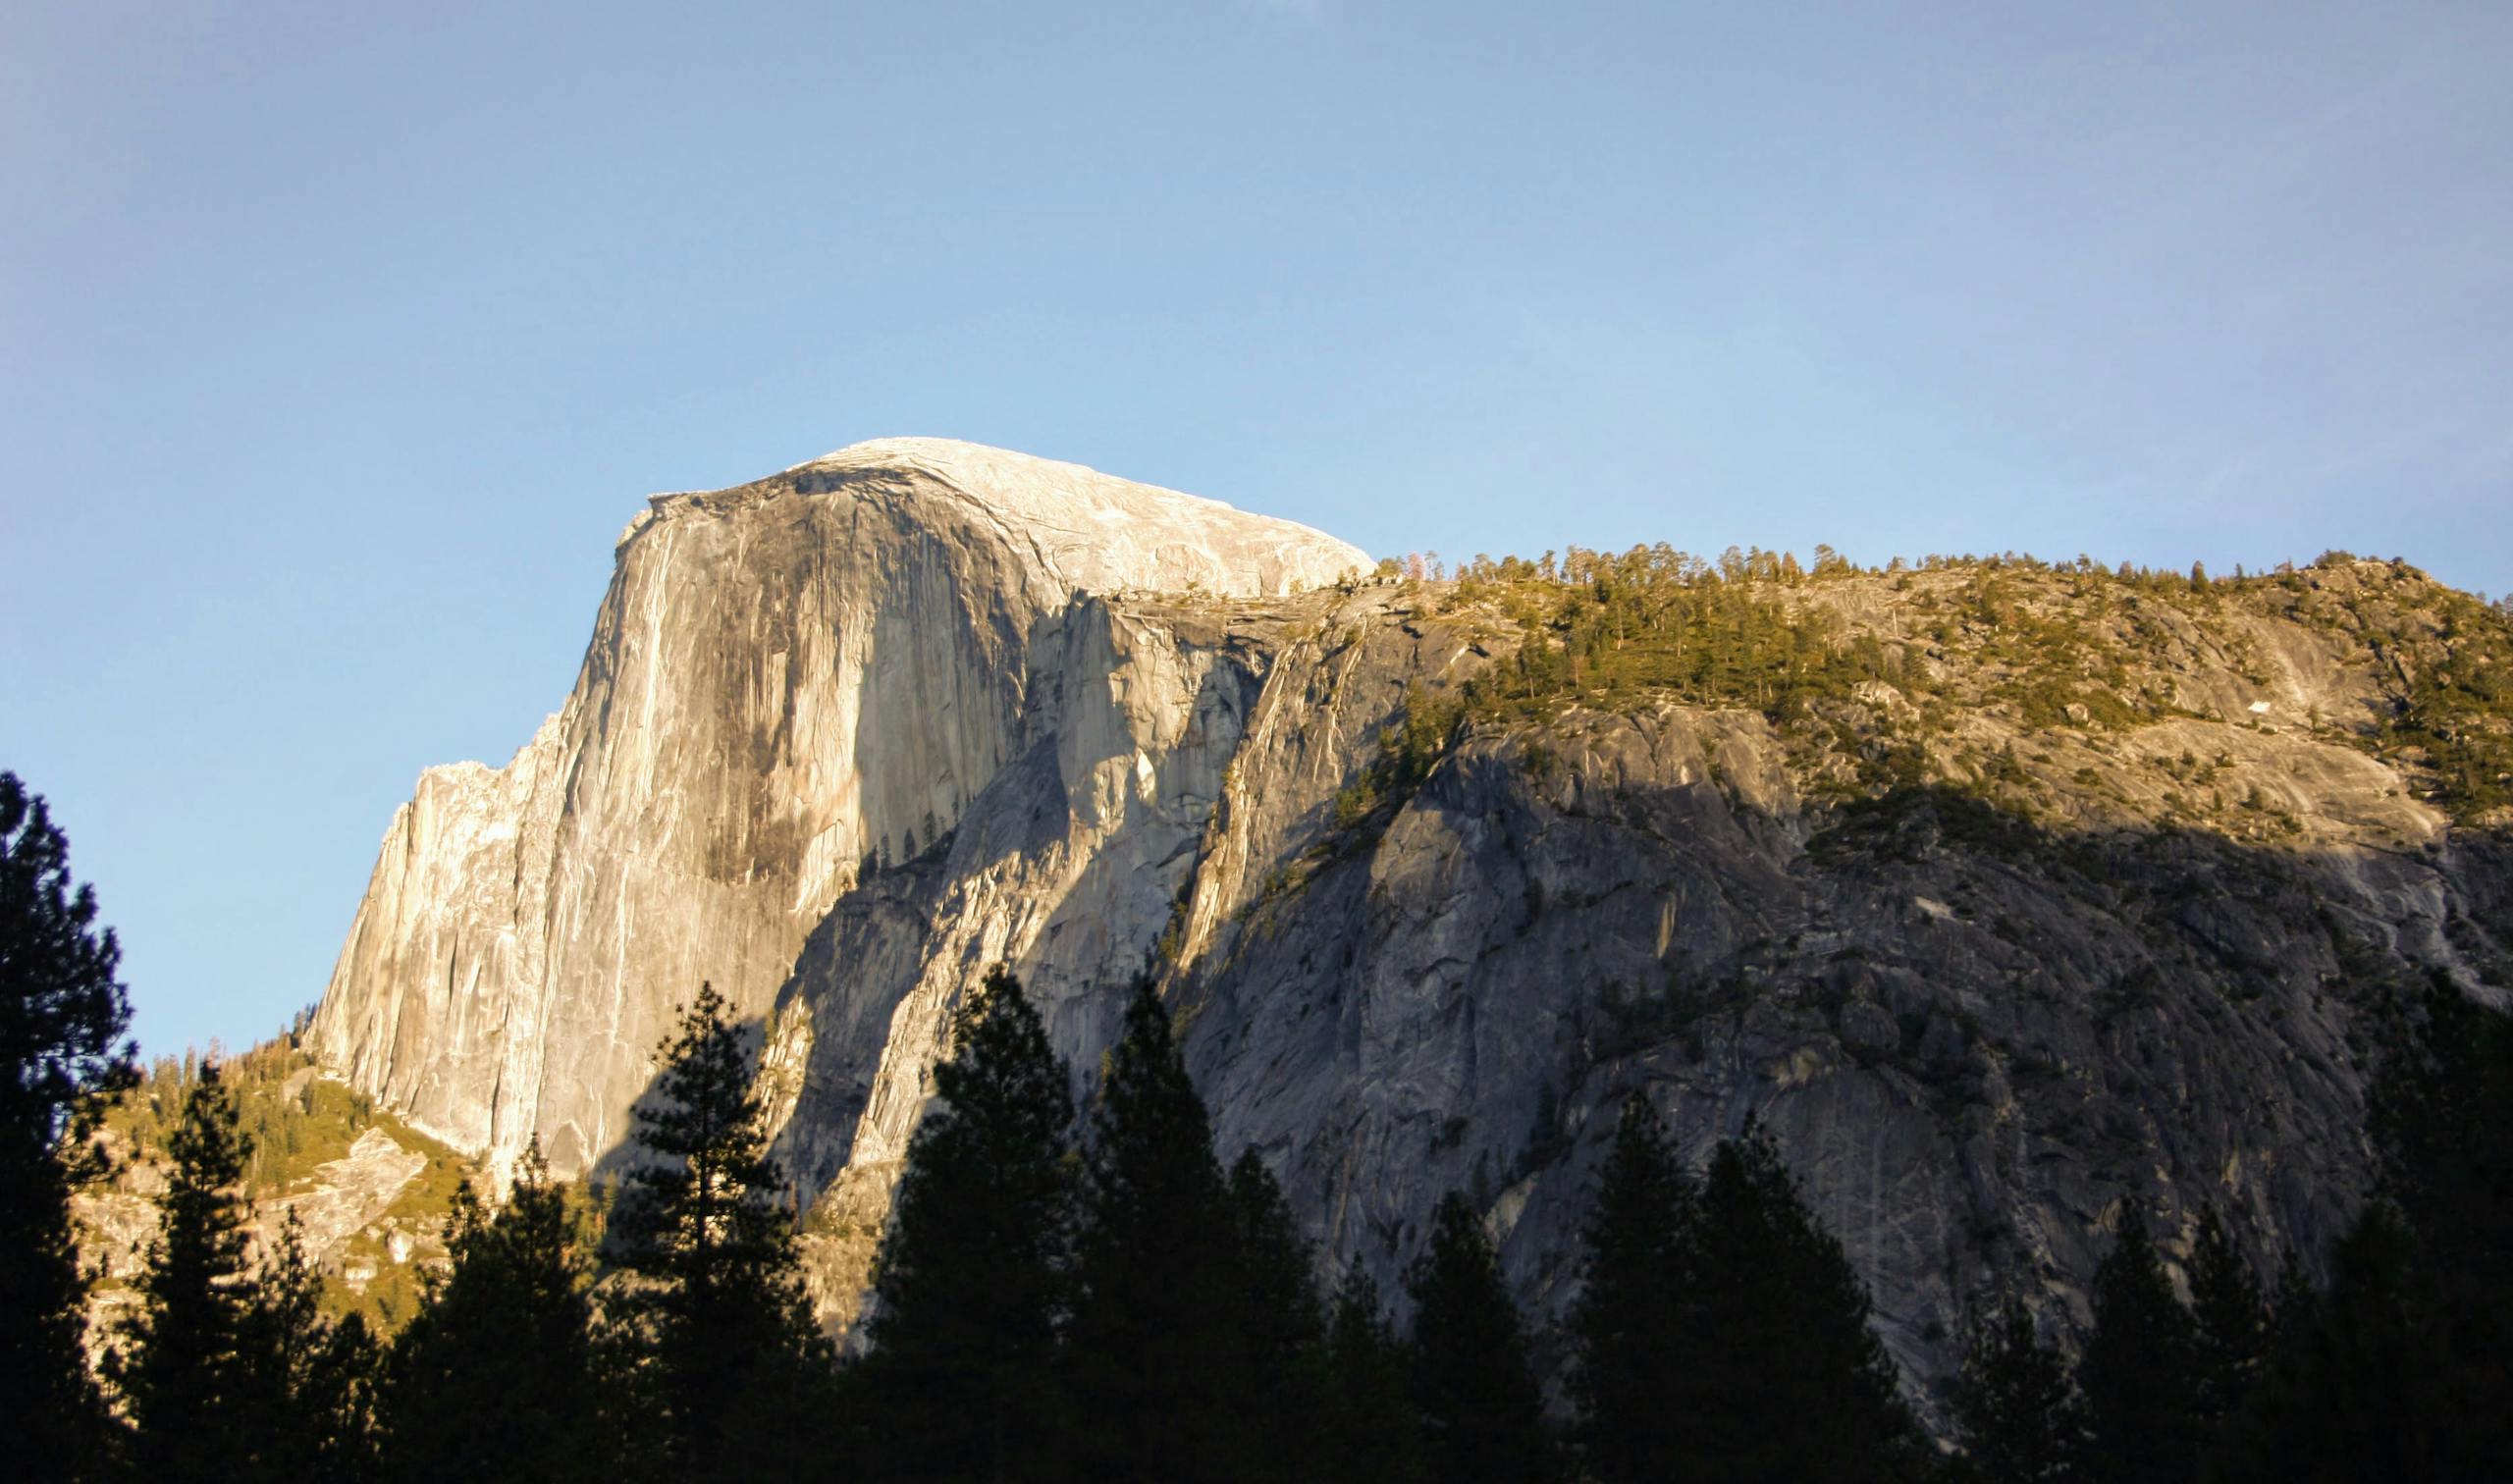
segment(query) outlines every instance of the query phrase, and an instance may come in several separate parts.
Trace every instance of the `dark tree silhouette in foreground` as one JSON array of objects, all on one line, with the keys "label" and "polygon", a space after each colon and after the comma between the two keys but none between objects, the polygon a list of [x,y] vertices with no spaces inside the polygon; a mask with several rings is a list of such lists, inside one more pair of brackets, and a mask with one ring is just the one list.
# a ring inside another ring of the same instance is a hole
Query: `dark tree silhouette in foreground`
[{"label": "dark tree silhouette in foreground", "polygon": [[1958,1435],[1973,1477],[2002,1484],[2059,1484],[2080,1478],[2085,1427],[2065,1355],[2039,1338],[2033,1315],[2021,1300],[2010,1298],[1984,1316],[1974,1329],[1952,1399]]},{"label": "dark tree silhouette in foreground", "polygon": [[1257,1392],[1241,1306],[1233,1215],[1227,1184],[1213,1152],[1207,1115],[1179,1056],[1166,1011],[1151,983],[1138,983],[1094,1108],[1068,1360],[1091,1473],[1099,1478],[1140,1480],[1147,1484],[1246,1477],[1257,1471],[1259,1453],[1250,1441],[1251,1400]]},{"label": "dark tree silhouette in foreground", "polygon": [[704,985],[682,1013],[677,1034],[658,1048],[664,1064],[656,1093],[637,1112],[636,1141],[649,1158],[627,1175],[614,1227],[620,1265],[634,1277],[619,1295],[626,1383],[648,1402],[657,1434],[650,1454],[670,1476],[685,1480],[777,1476],[823,1455],[812,1430],[828,1413],[832,1358],[808,1310],[782,1180],[766,1153],[761,1105],[752,1092],[749,1063],[721,995]]},{"label": "dark tree silhouette in foreground", "polygon": [[1375,1283],[1357,1265],[1340,1286],[1332,1307],[1324,1348],[1324,1391],[1316,1435],[1316,1477],[1328,1484],[1409,1484],[1422,1477],[1419,1442],[1408,1396],[1408,1353],[1389,1326]]},{"label": "dark tree silhouette in foreground", "polygon": [[955,1016],[952,1056],[935,1069],[938,1098],[916,1131],[876,1270],[872,1355],[852,1378],[864,1410],[886,1441],[890,1471],[900,1478],[1006,1480],[1032,1476],[1061,1438],[1053,1385],[1057,1337],[1069,1306],[1075,1199],[1068,1075],[1016,977],[998,966]]},{"label": "dark tree silhouette in foreground", "polygon": [[243,1204],[238,1189],[249,1145],[239,1131],[235,1096],[213,1064],[202,1068],[168,1145],[171,1167],[157,1202],[161,1224],[138,1282],[139,1308],[127,1319],[105,1368],[128,1417],[128,1459],[135,1476],[153,1481],[244,1479],[261,1476],[271,1420],[255,1404],[269,1396],[255,1375],[253,1292],[247,1269]]},{"label": "dark tree silhouette in foreground", "polygon": [[491,1213],[466,1180],[456,1191],[447,1236],[451,1264],[393,1346],[382,1427],[385,1476],[406,1481],[590,1480],[612,1477],[593,1364],[589,1267],[580,1221],[563,1189],[552,1183],[536,1138],[516,1171],[505,1206]]},{"label": "dark tree silhouette in foreground", "polygon": [[1869,1325],[1870,1299],[1838,1242],[1815,1221],[1768,1134],[1750,1125],[1740,1139],[1721,1144],[1710,1163],[1684,1244],[1676,1334],[1684,1355],[1665,1402],[1680,1432],[1676,1449],[1684,1468],[1714,1479],[1870,1480],[1911,1473],[1923,1466],[1923,1448],[1912,1418],[1898,1398],[1897,1373]]},{"label": "dark tree silhouette in foreground", "polygon": [[1597,1204],[1585,1231],[1586,1258],[1581,1295],[1570,1317],[1576,1363],[1571,1386],[1579,1416],[1579,1440],[1586,1469],[1601,1484],[1633,1484],[1670,1477],[1682,1434],[1667,1399],[1694,1388],[1682,1373],[1688,1367],[1716,1363],[1715,1357],[1686,1349],[1679,1322],[1689,1228],[1696,1212],[1695,1192],[1676,1163],[1660,1119],[1645,1100],[1634,1094],[1624,1106],[1616,1139],[1601,1173]]},{"label": "dark tree silhouette in foreground", "polygon": [[1289,1481],[1310,1478],[1316,1445],[1315,1430],[1322,1399],[1324,1319],[1312,1275],[1312,1255],[1277,1183],[1252,1148],[1231,1167],[1228,1180],[1232,1255],[1236,1272],[1236,1322],[1244,1341],[1250,1390],[1244,1400],[1251,1441],[1250,1471],[1262,1478]]},{"label": "dark tree silhouette in foreground", "polygon": [[32,1477],[73,1477],[95,1468],[104,1413],[87,1379],[82,1343],[84,1291],[68,1215],[73,1184],[97,1173],[98,1157],[80,1147],[100,1095],[132,1079],[128,997],[116,977],[120,953],[113,931],[97,928],[93,889],[71,883],[66,837],[52,824],[44,800],[29,793],[14,773],[0,772],[0,1388],[17,1419],[8,1438],[15,1461]]},{"label": "dark tree silhouette in foreground", "polygon": [[2478,1481],[2513,1478],[2513,1018],[2474,1002],[2449,983],[2438,983],[2390,1035],[2388,1057],[2373,1097],[2373,1128],[2382,1164],[2378,1194],[2335,1247],[2328,1289],[2312,1297],[2281,1283],[2261,1378],[2236,1424],[2234,1445],[2217,1472],[2224,1479]]},{"label": "dark tree silhouette in foreground", "polygon": [[360,1315],[352,1313],[335,1321],[321,1310],[323,1279],[304,1251],[302,1228],[291,1210],[274,1247],[266,1251],[253,1281],[243,1336],[244,1414],[259,1421],[257,1447],[266,1474],[307,1484],[362,1484],[375,1476],[374,1407],[383,1355]]},{"label": "dark tree silhouette in foreground", "polygon": [[1530,1372],[1526,1337],[1481,1222],[1462,1196],[1452,1192],[1438,1206],[1428,1246],[1412,1271],[1408,1287],[1417,1306],[1413,1336],[1411,1391],[1421,1433],[1426,1477],[1433,1484],[1523,1484],[1558,1476],[1539,1390]]},{"label": "dark tree silhouette in foreground", "polygon": [[2097,1270],[2092,1295],[2093,1327],[2078,1363],[2077,1378],[2085,1400],[2091,1436],[2088,1463],[2094,1479],[2121,1484],[2174,1484],[2194,1477],[2203,1441],[2198,1415],[2198,1343],[2195,1325],[2174,1293],[2148,1237],[2142,1214],[2124,1202],[2118,1213],[2119,1237]]}]

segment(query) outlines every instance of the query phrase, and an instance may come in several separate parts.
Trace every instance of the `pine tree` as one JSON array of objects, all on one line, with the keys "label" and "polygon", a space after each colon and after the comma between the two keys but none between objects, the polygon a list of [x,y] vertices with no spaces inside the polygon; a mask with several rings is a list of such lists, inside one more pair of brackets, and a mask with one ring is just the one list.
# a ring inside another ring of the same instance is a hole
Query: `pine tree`
[{"label": "pine tree", "polygon": [[361,1316],[352,1314],[335,1322],[321,1311],[322,1278],[304,1253],[302,1229],[291,1210],[276,1245],[267,1251],[252,1284],[241,1345],[243,1392],[238,1410],[255,1421],[265,1475],[315,1484],[360,1484],[374,1475],[373,1403],[381,1355]]},{"label": "pine tree", "polygon": [[157,1201],[161,1225],[137,1284],[141,1305],[123,1325],[120,1345],[107,1358],[106,1373],[119,1395],[129,1427],[128,1452],[134,1473],[156,1484],[187,1480],[233,1480],[258,1477],[268,1418],[259,1410],[251,1350],[254,1315],[239,1184],[248,1150],[239,1130],[235,1097],[213,1065],[203,1065],[167,1148],[173,1165]]},{"label": "pine tree", "polygon": [[781,1200],[782,1179],[766,1153],[761,1105],[752,1092],[749,1063],[720,995],[704,984],[694,1002],[681,1011],[678,1034],[658,1048],[664,1065],[655,1095],[638,1109],[635,1140],[648,1159],[628,1173],[613,1227],[620,1265],[639,1280],[622,1293],[623,1346],[631,1359],[629,1381],[651,1402],[662,1468],[678,1480],[752,1478],[782,1473],[816,1455],[810,1428],[828,1409],[832,1358],[805,1300],[792,1224]]},{"label": "pine tree", "polygon": [[1002,1480],[1038,1475],[1061,1429],[1052,1385],[1055,1342],[1069,1307],[1074,1213],[1069,1077],[1016,977],[999,966],[955,1016],[952,1056],[935,1069],[939,1097],[917,1128],[876,1269],[871,1357],[853,1378],[867,1411],[879,1419],[899,1478]]},{"label": "pine tree", "polygon": [[2200,1217],[2189,1272],[2193,1323],[2196,1423],[2205,1436],[2214,1437],[2242,1407],[2256,1379],[2265,1347],[2268,1316],[2259,1282],[2226,1235],[2212,1208]]},{"label": "pine tree", "polygon": [[1583,1289],[1570,1319],[1576,1357],[1573,1392],[1579,1415],[1579,1437],[1588,1471],[1601,1484],[1624,1484],[1673,1477],[1680,1432],[1667,1406],[1667,1393],[1686,1389],[1679,1371],[1698,1357],[1680,1345],[1676,1301],[1685,1283],[1682,1268],[1686,1232],[1695,1210],[1694,1192],[1677,1164],[1663,1126],[1646,1100],[1635,1094],[1625,1103],[1616,1140],[1603,1168],[1596,1207],[1585,1233],[1586,1256]]},{"label": "pine tree", "polygon": [[2119,1238],[2095,1274],[2092,1296],[2093,1327],[2078,1362],[2077,1379],[2086,1404],[2090,1430],[2089,1473],[2102,1484],[2177,1484],[2194,1476],[2199,1453],[2196,1328],[2176,1296],[2151,1245],[2141,1215],[2124,1200],[2119,1210]]},{"label": "pine tree", "polygon": [[1159,1484],[1249,1476],[1256,1471],[1246,1403],[1254,1389],[1248,1338],[1239,1325],[1232,1213],[1225,1180],[1212,1151],[1207,1116],[1174,1044],[1166,1011],[1149,980],[1137,984],[1094,1108],[1068,1363],[1091,1432],[1087,1445],[1095,1477]]},{"label": "pine tree", "polygon": [[2435,1477],[2513,1478],[2513,1016],[2473,1001],[2447,980],[2438,980],[2422,999],[2413,1028],[2397,1033],[2372,1098],[2372,1124],[2381,1161],[2379,1192],[2404,1233],[2395,1287],[2400,1328],[2416,1337],[2410,1411],[2402,1416],[2403,1428],[2432,1427]]},{"label": "pine tree", "polygon": [[1411,1393],[1421,1433],[1426,1479],[1432,1484],[1522,1484],[1554,1478],[1558,1472],[1537,1385],[1530,1372],[1525,1329],[1505,1286],[1485,1228],[1463,1197],[1452,1192],[1438,1206],[1428,1246],[1409,1276],[1409,1289],[1417,1306],[1412,1342]]},{"label": "pine tree", "polygon": [[1236,1285],[1234,1301],[1253,1387],[1243,1401],[1251,1427],[1252,1464],[1258,1476],[1282,1480],[1309,1479],[1321,1406],[1323,1319],[1312,1274],[1312,1257],[1281,1190],[1253,1149],[1232,1165],[1228,1190]]},{"label": "pine tree", "polygon": [[1668,1398],[1685,1466],[1707,1477],[1866,1481],[1911,1470],[1919,1448],[1914,1422],[1898,1396],[1896,1371],[1869,1325],[1870,1299],[1837,1240],[1817,1224],[1768,1135],[1750,1125],[1741,1139],[1720,1144],[1701,1186],[1698,1214],[1687,1236],[1678,1320],[1679,1343],[1701,1360],[1680,1371],[1684,1384]]},{"label": "pine tree", "polygon": [[2219,1471],[2227,1479],[2345,1479],[2497,1480],[2513,1476],[2513,1020],[2438,983],[2407,1027],[2394,1028],[2372,1101],[2372,1124],[2381,1164],[2378,1193],[2333,1252],[2331,1287],[2306,1306],[2281,1293],[2266,1372]]},{"label": "pine tree", "polygon": [[1965,1456],[1977,1477],[2005,1484],[2058,1484],[2079,1478],[2085,1427],[2064,1355],[2040,1341],[2032,1312],[2012,1297],[1983,1317],[1973,1332],[1952,1397],[1952,1407]]},{"label": "pine tree", "polygon": [[2442,1467],[2438,1442],[2482,1419],[2434,1415],[2423,1405],[2433,1336],[2412,1321],[2413,1243],[2389,1205],[2377,1201],[2364,1211],[2332,1251],[2332,1285],[2322,1295],[2282,1284],[2268,1358],[2259,1384],[2207,1475],[2224,1484],[2475,1479],[2489,1477]]},{"label": "pine tree", "polygon": [[592,1352],[589,1276],[580,1221],[563,1189],[552,1182],[536,1137],[514,1176],[506,1205],[492,1214],[467,1181],[457,1188],[447,1234],[451,1270],[430,1285],[421,1305],[392,1347],[383,1419],[385,1476],[408,1481],[594,1480],[613,1475],[601,1431]]},{"label": "pine tree", "polygon": [[120,951],[113,931],[96,928],[93,888],[70,883],[66,839],[51,822],[44,800],[29,794],[14,773],[0,772],[0,1389],[19,1420],[9,1431],[14,1461],[33,1477],[73,1478],[96,1469],[105,1418],[83,1363],[84,1293],[69,1216],[72,1184],[99,1173],[100,1160],[78,1148],[101,1095],[136,1077],[124,1036],[130,1015],[126,992],[116,978]]},{"label": "pine tree", "polygon": [[1314,1476],[1325,1484],[1410,1484],[1421,1478],[1422,1466],[1409,1400],[1407,1353],[1390,1330],[1375,1283],[1356,1264],[1338,1290],[1325,1341],[1323,1404],[1314,1447]]}]

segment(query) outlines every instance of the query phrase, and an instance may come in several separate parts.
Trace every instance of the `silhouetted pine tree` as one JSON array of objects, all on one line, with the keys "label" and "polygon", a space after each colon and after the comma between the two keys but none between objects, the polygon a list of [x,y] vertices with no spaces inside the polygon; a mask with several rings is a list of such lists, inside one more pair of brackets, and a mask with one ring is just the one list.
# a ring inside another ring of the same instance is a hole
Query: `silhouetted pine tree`
[{"label": "silhouetted pine tree", "polygon": [[1325,1342],[1323,1405],[1314,1448],[1314,1477],[1326,1484],[1411,1484],[1422,1477],[1419,1441],[1409,1402],[1407,1352],[1390,1331],[1375,1283],[1358,1265],[1348,1273],[1336,1296]]},{"label": "silhouetted pine tree", "polygon": [[891,1472],[906,1480],[1038,1478],[1062,1441],[1054,1388],[1054,1345],[1069,1306],[1075,1198],[1068,1075],[1015,976],[999,966],[955,1016],[952,1056],[935,1069],[939,1097],[918,1126],[875,1273],[874,1352],[849,1378],[864,1412],[877,1426]]},{"label": "silhouetted pine tree", "polygon": [[1983,1318],[1974,1329],[1952,1397],[1952,1409],[1970,1475],[2000,1484],[2059,1484],[2081,1477],[2079,1461],[2085,1444],[2083,1416],[2063,1354],[2040,1341],[2031,1311],[2011,1297]]},{"label": "silhouetted pine tree", "polygon": [[72,1184],[96,1173],[100,1161],[80,1146],[99,1095],[132,1080],[127,995],[116,976],[120,951],[112,930],[96,928],[93,889],[70,882],[66,838],[52,824],[43,799],[29,794],[14,773],[0,772],[0,1388],[17,1419],[8,1432],[13,1461],[31,1477],[74,1478],[98,1468],[105,1418],[83,1362],[84,1293],[68,1213]]},{"label": "silhouetted pine tree", "polygon": [[1251,1461],[1258,1477],[1301,1481],[1313,1476],[1315,1438],[1321,1408],[1323,1321],[1312,1274],[1312,1258],[1277,1183],[1252,1148],[1230,1170],[1228,1191],[1236,1283],[1235,1305],[1246,1349],[1252,1389],[1244,1402],[1251,1430]]},{"label": "silhouetted pine tree", "polygon": [[2243,1406],[2257,1379],[2266,1341],[2268,1314],[2258,1280],[2231,1244],[2213,1208],[2201,1214],[2189,1271],[2194,1346],[2195,1411],[2205,1450]]},{"label": "silhouetted pine tree", "polygon": [[2282,1290],[2265,1371],[2246,1408],[2228,1429],[2227,1446],[2211,1462],[2210,1478],[2251,1484],[2338,1484],[2342,1481],[2441,1480],[2454,1476],[2437,1467],[2437,1421],[2447,1430],[2474,1419],[2434,1418],[2420,1405],[2431,1339],[2407,1323],[2411,1245],[2407,1232],[2388,1205],[2377,1201],[2363,1213],[2333,1250],[2331,1287],[2321,1295]]},{"label": "silhouetted pine tree", "polygon": [[1695,1192],[1677,1163],[1658,1115],[1637,1093],[1625,1102],[1615,1142],[1602,1170],[1596,1207],[1585,1231],[1586,1262],[1582,1292],[1570,1319],[1576,1361],[1572,1389],[1578,1410],[1578,1434],[1588,1473],[1602,1484],[1626,1484],[1678,1477],[1680,1427],[1667,1399],[1691,1389],[1681,1373],[1687,1365],[1717,1361],[1684,1347],[1676,1307],[1687,1283],[1684,1271],[1688,1229],[1695,1213]]},{"label": "silhouetted pine tree", "polygon": [[2375,1090],[2372,1122],[2382,1163],[2379,1192],[2333,1252],[2331,1286],[2297,1318],[2293,1298],[2281,1295],[2266,1374],[2239,1421],[2237,1446],[2219,1468],[2225,1479],[2478,1481],[2513,1478],[2513,1021],[2438,984],[2394,1041]]},{"label": "silhouetted pine tree", "polygon": [[2400,1036],[2375,1088],[2371,1120],[2382,1160],[2379,1192],[2395,1210],[2406,1237],[2396,1283],[2401,1319],[2424,1362],[2409,1374],[2413,1391],[2403,1425],[2432,1433],[2433,1479],[2513,1479],[2513,1017],[2469,999],[2454,984],[2440,980],[2425,995],[2415,1029]]},{"label": "silhouetted pine tree", "polygon": [[1750,1126],[1741,1139],[1721,1144],[1703,1181],[1684,1261],[1678,1343],[1702,1360],[1679,1371],[1684,1384],[1668,1395],[1683,1467],[1694,1476],[1725,1479],[1872,1480],[1917,1469],[1921,1447],[1911,1415],[1899,1400],[1894,1367],[1868,1325],[1870,1300],[1838,1243],[1806,1210],[1793,1179],[1767,1135]]},{"label": "silhouetted pine tree", "polygon": [[1434,1484],[1525,1484],[1558,1476],[1538,1387],[1529,1370],[1526,1337],[1481,1222],[1461,1195],[1453,1192],[1438,1206],[1430,1243],[1411,1273],[1408,1287],[1417,1306],[1412,1342],[1411,1395],[1420,1430],[1425,1478]]},{"label": "silhouetted pine tree", "polygon": [[2197,1332],[2190,1315],[2178,1299],[2149,1241],[2142,1216],[2125,1200],[2119,1210],[2119,1238],[2095,1274],[2091,1302],[2093,1325],[2076,1371],[2086,1405],[2090,1432],[2089,1475],[2102,1484],[2176,1484],[2194,1477],[2203,1439],[2199,1431]]},{"label": "silhouetted pine tree", "polygon": [[751,1091],[750,1067],[721,996],[704,984],[696,1000],[682,1011],[678,1034],[658,1049],[664,1065],[655,1096],[638,1109],[635,1140],[649,1158],[628,1173],[613,1225],[620,1264],[637,1280],[620,1292],[629,1381],[650,1404],[658,1432],[655,1462],[675,1479],[777,1476],[822,1455],[812,1429],[828,1414],[834,1362],[805,1301],[791,1220],[780,1196],[784,1183],[765,1151],[761,1105]]},{"label": "silhouetted pine tree", "polygon": [[107,1357],[105,1372],[118,1393],[129,1427],[128,1456],[133,1474],[156,1484],[194,1479],[225,1481],[258,1477],[271,1421],[255,1404],[260,1389],[252,1362],[253,1292],[246,1269],[242,1203],[238,1190],[248,1145],[238,1130],[235,1097],[212,1064],[202,1066],[167,1146],[173,1166],[157,1202],[161,1225],[137,1283],[140,1305],[123,1324],[119,1345]]},{"label": "silhouetted pine tree", "polygon": [[321,1311],[322,1279],[303,1251],[301,1228],[292,1210],[275,1248],[266,1253],[255,1278],[243,1335],[245,1392],[238,1408],[256,1423],[265,1475],[312,1484],[361,1484],[375,1475],[374,1406],[381,1356],[362,1317],[352,1314],[335,1322]]},{"label": "silhouetted pine tree", "polygon": [[428,1484],[529,1478],[559,1481],[610,1478],[615,1473],[600,1419],[592,1353],[588,1265],[579,1222],[562,1189],[552,1182],[536,1137],[515,1174],[506,1205],[492,1214],[466,1181],[457,1189],[447,1236],[451,1265],[392,1347],[382,1420],[384,1474],[390,1478]]},{"label": "silhouetted pine tree", "polygon": [[1227,1187],[1212,1150],[1206,1112],[1178,1055],[1166,1012],[1150,981],[1138,984],[1103,1078],[1094,1114],[1068,1361],[1094,1477],[1156,1483],[1248,1477],[1256,1471],[1249,1402],[1255,1388],[1241,1316],[1232,1214]]}]

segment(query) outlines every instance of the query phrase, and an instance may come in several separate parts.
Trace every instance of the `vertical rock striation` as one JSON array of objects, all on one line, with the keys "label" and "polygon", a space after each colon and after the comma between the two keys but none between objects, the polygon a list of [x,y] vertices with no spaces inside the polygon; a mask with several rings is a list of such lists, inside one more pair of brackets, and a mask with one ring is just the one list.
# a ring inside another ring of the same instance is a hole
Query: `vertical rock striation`
[{"label": "vertical rock striation", "polygon": [[623,535],[581,673],[565,704],[503,770],[467,764],[430,770],[394,821],[312,1031],[317,1054],[435,1135],[504,1162],[537,1134],[557,1168],[583,1169],[618,1145],[673,1004],[711,979],[743,1014],[764,1015],[814,928],[870,868],[918,858],[1020,751],[1034,633],[1085,591],[1139,589],[1259,595],[1323,584],[1367,564],[1363,553],[1305,528],[1067,465],[942,440],[866,443],[730,491],[656,497]]}]

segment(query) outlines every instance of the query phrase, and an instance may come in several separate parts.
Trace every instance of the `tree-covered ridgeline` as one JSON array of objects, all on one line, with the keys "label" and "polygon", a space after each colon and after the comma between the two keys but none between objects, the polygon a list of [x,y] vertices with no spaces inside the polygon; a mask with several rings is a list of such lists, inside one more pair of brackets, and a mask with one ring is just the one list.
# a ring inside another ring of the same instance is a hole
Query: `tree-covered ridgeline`
[{"label": "tree-covered ridgeline", "polygon": [[2027,729],[2121,730],[2187,716],[2174,675],[2203,656],[2263,683],[2272,676],[2256,628],[2282,621],[2325,633],[2356,652],[2379,693],[2367,715],[2308,717],[2316,728],[2403,768],[2435,802],[2467,822],[2513,807],[2513,609],[2440,587],[2408,566],[2329,552],[2309,566],[2224,577],[2017,555],[1936,556],[1861,568],[1823,547],[1807,567],[1786,554],[1731,550],[1713,561],[1659,545],[1612,555],[1573,548],[1566,558],[1474,557],[1443,583],[1437,561],[1383,565],[1381,579],[1414,587],[1418,610],[1458,616],[1488,636],[1489,663],[1458,684],[1417,689],[1382,735],[1380,762],[1337,803],[1339,823],[1355,824],[1407,794],[1464,728],[1539,720],[1572,706],[1606,708],[1665,703],[1755,710],[1791,736],[1841,755],[1845,775],[1830,785],[1847,797],[1873,796],[1919,780],[1930,739],[1946,737],[1968,710],[1998,707]]}]

